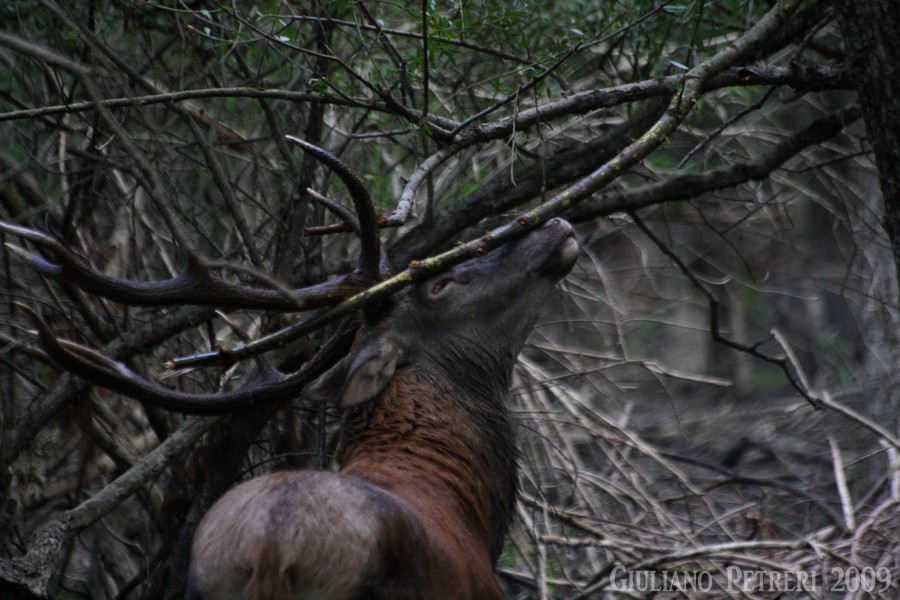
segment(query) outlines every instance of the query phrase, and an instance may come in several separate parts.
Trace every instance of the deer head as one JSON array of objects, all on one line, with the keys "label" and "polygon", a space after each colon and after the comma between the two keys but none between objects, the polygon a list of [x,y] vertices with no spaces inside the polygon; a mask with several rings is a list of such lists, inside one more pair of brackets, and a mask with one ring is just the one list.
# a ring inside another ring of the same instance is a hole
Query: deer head
[{"label": "deer head", "polygon": [[351,353],[305,391],[305,395],[316,399],[337,401],[342,408],[350,408],[373,399],[384,389],[398,369],[412,369],[425,374],[440,374],[441,378],[464,387],[475,387],[473,394],[498,397],[508,388],[511,371],[549,292],[573,266],[579,250],[571,225],[560,219],[553,219],[529,235],[485,255],[471,259],[434,276],[414,284],[381,306],[367,312],[365,324]]}]

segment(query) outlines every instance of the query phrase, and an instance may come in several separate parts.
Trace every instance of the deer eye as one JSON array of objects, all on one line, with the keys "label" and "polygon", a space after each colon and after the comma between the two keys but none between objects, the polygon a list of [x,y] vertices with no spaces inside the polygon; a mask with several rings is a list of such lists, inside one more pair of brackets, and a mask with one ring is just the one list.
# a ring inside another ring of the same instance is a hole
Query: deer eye
[{"label": "deer eye", "polygon": [[445,276],[433,281],[428,288],[428,294],[430,298],[435,298],[441,294],[446,289],[448,285],[458,282],[458,279],[452,276]]},{"label": "deer eye", "polygon": [[434,283],[431,288],[431,294],[435,295],[440,293],[448,284],[450,280],[448,279],[443,279]]}]

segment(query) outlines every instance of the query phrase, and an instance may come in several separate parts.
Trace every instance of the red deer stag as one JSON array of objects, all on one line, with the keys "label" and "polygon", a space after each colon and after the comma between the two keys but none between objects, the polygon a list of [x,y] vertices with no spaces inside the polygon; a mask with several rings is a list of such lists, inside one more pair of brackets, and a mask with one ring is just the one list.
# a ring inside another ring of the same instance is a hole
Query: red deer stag
[{"label": "red deer stag", "polygon": [[[579,252],[572,228],[565,220],[553,219],[524,237],[409,286],[366,314],[350,353],[300,393],[311,400],[336,402],[346,411],[338,457],[339,471],[281,471],[243,482],[220,498],[200,522],[193,540],[187,598],[208,600],[343,599],[490,599],[502,597],[494,571],[513,512],[517,482],[517,451],[507,399],[512,369],[550,291],[571,269]],[[195,403],[138,382],[118,364],[114,373],[58,343],[44,330],[44,344],[66,367],[90,379],[160,405],[192,412],[209,412],[238,405],[239,398],[216,399],[212,404]],[[95,291],[97,274],[69,265],[69,279]],[[29,236],[68,260],[72,256],[29,231]],[[42,267],[36,255],[26,254],[33,266]],[[349,225],[359,231],[363,215]],[[210,297],[222,298],[221,289]]]},{"label": "red deer stag", "polygon": [[494,570],[511,517],[516,487],[516,446],[506,398],[514,364],[551,288],[572,268],[578,249],[569,224],[556,218],[522,239],[406,289],[381,318],[364,325],[350,354],[309,388],[310,396],[332,396],[348,411],[337,473],[304,471],[275,473],[245,482],[223,496],[203,518],[193,542],[190,577],[194,598],[309,598],[346,599],[369,598],[489,599],[501,597]]}]

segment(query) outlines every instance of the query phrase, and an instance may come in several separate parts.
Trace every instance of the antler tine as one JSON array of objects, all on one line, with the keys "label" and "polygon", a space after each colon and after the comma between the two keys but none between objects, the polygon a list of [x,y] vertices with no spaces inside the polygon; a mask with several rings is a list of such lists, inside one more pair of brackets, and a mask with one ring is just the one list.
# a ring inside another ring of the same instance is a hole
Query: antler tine
[{"label": "antler tine", "polygon": [[220,414],[262,403],[277,402],[295,398],[312,377],[321,362],[314,359],[289,377],[284,377],[272,368],[261,369],[258,376],[239,389],[212,393],[190,393],[171,389],[146,379],[135,372],[123,363],[108,357],[95,350],[74,342],[57,338],[42,317],[29,306],[17,303],[31,318],[36,328],[41,345],[50,357],[63,368],[92,383],[161,408],[189,414]]},{"label": "antler tine", "polygon": [[340,219],[345,227],[358,235],[361,235],[359,220],[355,214],[343,205],[328,198],[320,194],[312,188],[307,188],[307,192],[313,200],[324,206],[329,211]]},{"label": "antler tine", "polygon": [[[190,304],[209,306],[225,309],[252,309],[286,311],[301,311],[324,307],[347,298],[358,290],[345,276],[295,291],[276,286],[265,288],[230,283],[213,274],[208,264],[193,256],[189,256],[186,269],[175,278],[152,282],[135,281],[111,277],[94,269],[56,239],[42,232],[0,221],[0,230],[31,241],[54,254],[56,263],[41,255],[12,244],[5,244],[36,271],[50,278],[70,283],[88,292],[126,304],[144,306],[168,306]],[[267,276],[266,283],[272,283]]]},{"label": "antler tine", "polygon": [[286,139],[311,155],[331,170],[340,178],[347,188],[355,207],[359,229],[358,233],[361,245],[359,263],[358,268],[363,277],[372,282],[377,281],[381,278],[381,264],[387,265],[387,261],[382,261],[380,240],[378,229],[377,218],[370,193],[363,183],[353,171],[336,157],[327,151],[295,136],[287,135]]}]

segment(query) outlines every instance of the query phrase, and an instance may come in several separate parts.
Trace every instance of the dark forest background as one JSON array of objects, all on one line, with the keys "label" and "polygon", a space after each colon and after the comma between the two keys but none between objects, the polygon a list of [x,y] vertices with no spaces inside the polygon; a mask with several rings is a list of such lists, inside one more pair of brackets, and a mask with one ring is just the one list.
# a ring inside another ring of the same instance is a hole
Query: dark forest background
[{"label": "dark forest background", "polygon": [[[727,587],[726,569],[859,574],[849,596],[895,598],[900,578],[900,433],[897,269],[900,237],[900,3],[869,1],[523,2],[162,2],[93,0],[76,3],[25,0],[0,5],[0,358],[0,596],[27,598],[180,598],[191,532],[202,514],[233,482],[271,470],[328,464],[339,419],[336,408],[311,405],[300,397],[241,408],[228,415],[195,417],[159,408],[139,388],[125,395],[68,373],[38,340],[30,310],[41,314],[53,333],[108,370],[118,360],[155,385],[190,393],[224,393],[252,382],[256,362],[166,368],[170,359],[239,346],[309,317],[316,308],[289,303],[266,310],[211,300],[195,290],[180,291],[164,306],[91,288],[90,281],[153,282],[194,274],[276,295],[331,280],[334,305],[365,286],[351,276],[360,242],[335,213],[353,210],[341,180],[284,138],[290,134],[327,149],[352,169],[370,191],[394,272],[501,227],[531,209],[576,223],[582,251],[578,264],[549,303],[517,366],[513,398],[521,445],[522,489],[515,528],[497,570],[510,598],[593,598],[614,592],[613,567],[711,574],[716,597],[777,597],[773,591]],[[286,373],[302,369],[339,325],[335,320],[266,355]]]}]

